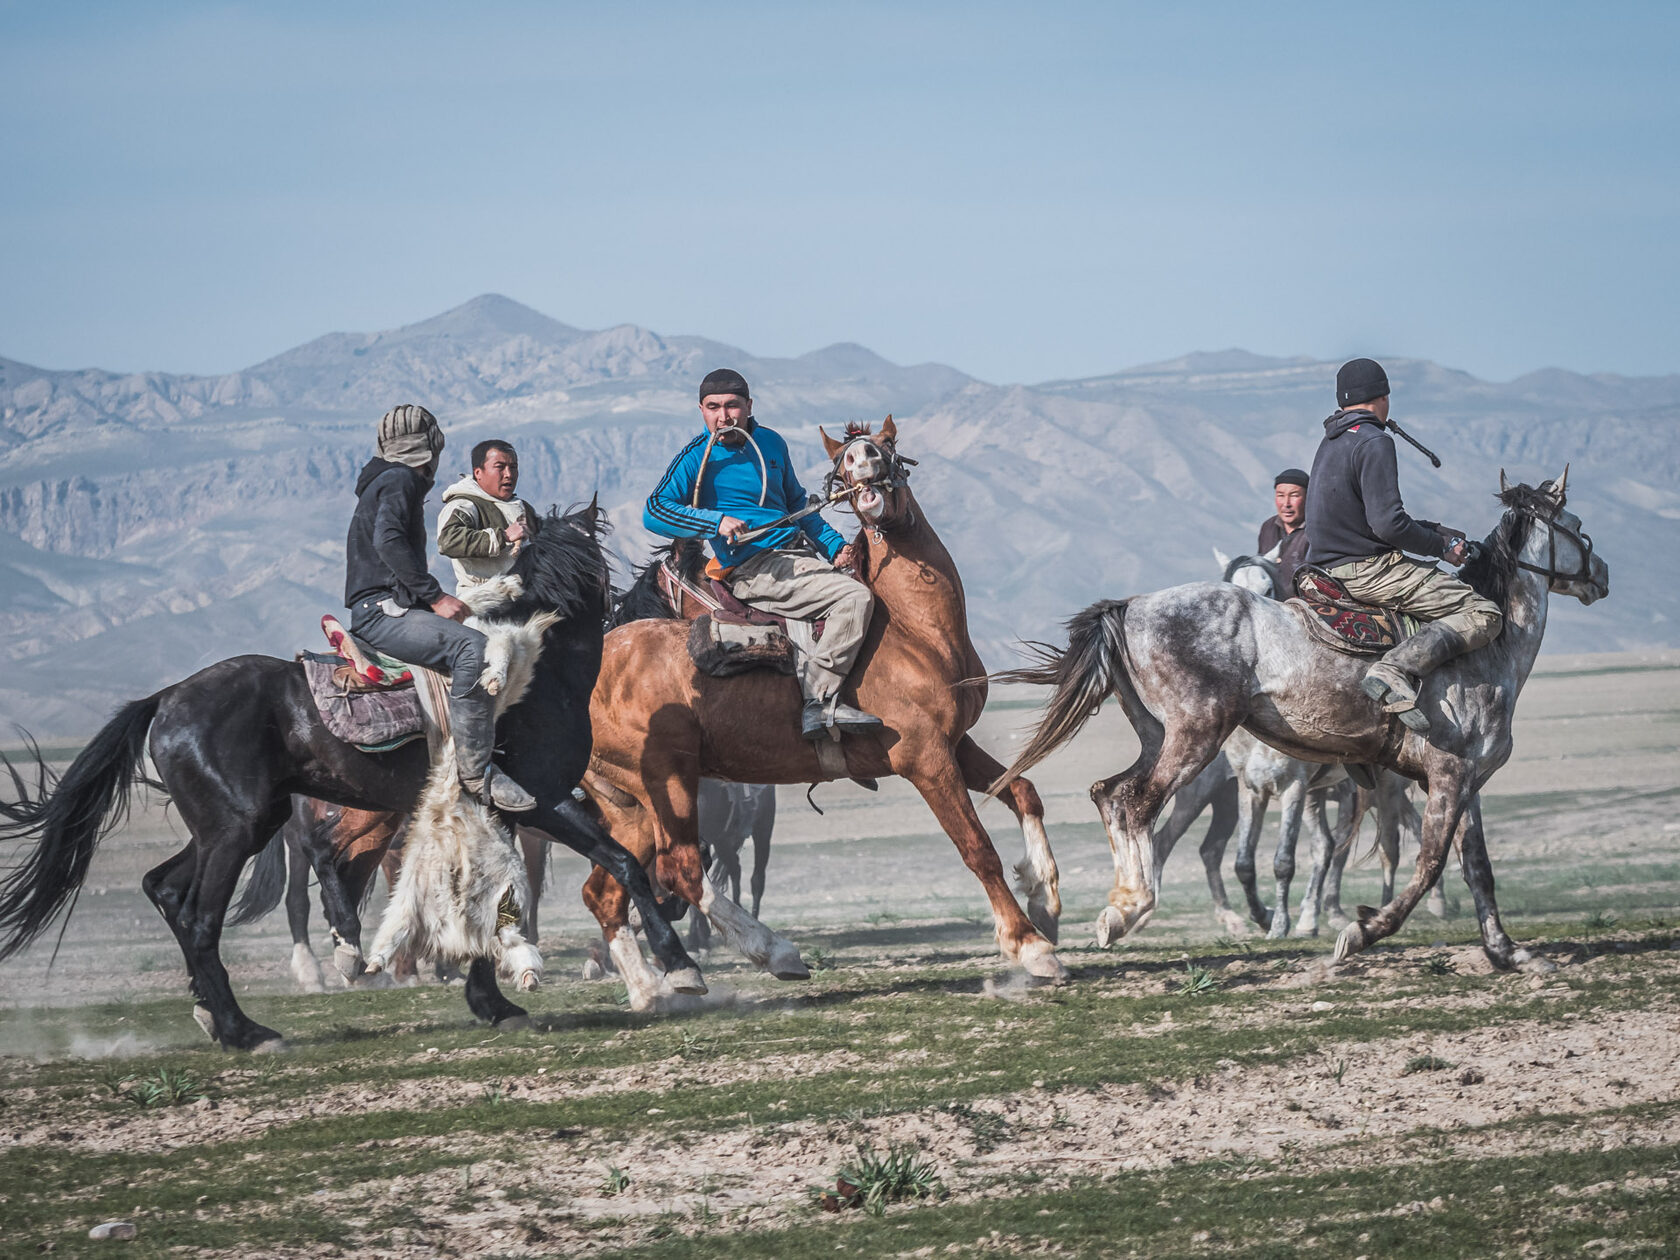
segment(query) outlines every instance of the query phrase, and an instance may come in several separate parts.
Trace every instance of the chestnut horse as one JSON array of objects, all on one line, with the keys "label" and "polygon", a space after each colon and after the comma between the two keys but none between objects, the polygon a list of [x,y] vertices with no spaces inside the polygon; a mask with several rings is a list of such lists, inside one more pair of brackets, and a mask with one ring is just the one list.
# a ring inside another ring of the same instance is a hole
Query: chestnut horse
[{"label": "chestnut horse", "polygon": [[[878,432],[850,425],[843,441],[821,434],[834,467],[829,488],[849,491],[864,527],[856,543],[859,575],[876,599],[868,632],[842,698],[882,718],[881,732],[843,737],[844,774],[859,780],[897,774],[913,783],[989,895],[999,948],[1036,978],[1061,982],[1067,973],[1053,951],[1061,899],[1039,798],[1031,783],[1017,777],[1002,796],[1022,826],[1027,855],[1015,868],[1030,911],[1021,910],[969,793],[985,791],[1003,769],[967,735],[986,704],[985,670],[969,638],[963,587],[955,565],[907,485],[908,469],[896,450],[896,426],[889,415]],[[696,796],[701,776],[739,782],[797,784],[845,777],[825,769],[813,744],[800,737],[801,692],[794,679],[763,669],[721,679],[700,674],[688,653],[688,620],[662,600],[664,618],[632,621],[609,632],[590,709],[595,746],[583,784],[613,836],[656,874],[658,884],[702,909],[721,935],[744,954],[783,979],[808,975],[795,947],[770,933],[703,875]],[[654,1004],[662,986],[628,931],[625,890],[599,868],[586,881],[583,900],[595,915],[638,1010]],[[624,602],[646,594],[659,577],[656,560]],[[688,617],[706,611],[683,599]]]}]

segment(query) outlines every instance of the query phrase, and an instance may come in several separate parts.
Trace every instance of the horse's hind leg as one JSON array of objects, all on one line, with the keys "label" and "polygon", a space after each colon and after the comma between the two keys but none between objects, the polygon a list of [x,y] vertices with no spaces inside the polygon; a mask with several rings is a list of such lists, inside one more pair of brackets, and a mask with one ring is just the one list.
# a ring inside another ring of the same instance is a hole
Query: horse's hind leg
[{"label": "horse's hind leg", "polygon": [[1337,842],[1332,855],[1326,882],[1324,900],[1324,915],[1330,925],[1338,930],[1346,925],[1348,917],[1341,904],[1341,885],[1347,861],[1357,842],[1364,817],[1375,805],[1375,795],[1372,791],[1354,786],[1353,802],[1338,813]]},{"label": "horse's hind leg", "polygon": [[293,943],[291,971],[300,988],[309,993],[320,993],[325,991],[324,973],[309,944],[309,890],[310,862],[304,844],[305,836],[298,817],[293,817],[283,830],[287,847],[288,881],[285,899],[288,922]]},{"label": "horse's hind leg", "polygon": [[218,952],[222,923],[243,866],[263,848],[291,812],[290,798],[283,795],[268,805],[267,811],[244,818],[232,809],[218,810],[212,818],[206,804],[213,791],[200,796],[177,790],[173,795],[194,838],[191,882],[183,881],[182,854],[147,875],[145,889],[165,915],[181,944],[199,1004],[193,1014],[213,1039],[227,1049],[262,1050],[281,1046],[280,1034],[249,1019],[239,1007]]},{"label": "horse's hind leg", "polygon": [[[1059,873],[1044,824],[1042,801],[1030,780],[1018,776],[1003,789],[999,796],[1015,816],[1021,828],[1025,849],[1022,860],[1014,867],[1017,888],[1026,899],[1026,914],[1034,927],[1052,944],[1058,943],[1060,914]],[[956,760],[968,790],[984,794],[1004,773],[1004,768],[965,734],[955,745]]]},{"label": "horse's hind leg", "polygon": [[1239,938],[1248,935],[1248,922],[1233,910],[1229,902],[1222,874],[1223,858],[1230,838],[1239,824],[1239,790],[1235,778],[1227,775],[1210,798],[1211,821],[1199,849],[1217,921],[1229,935]]}]

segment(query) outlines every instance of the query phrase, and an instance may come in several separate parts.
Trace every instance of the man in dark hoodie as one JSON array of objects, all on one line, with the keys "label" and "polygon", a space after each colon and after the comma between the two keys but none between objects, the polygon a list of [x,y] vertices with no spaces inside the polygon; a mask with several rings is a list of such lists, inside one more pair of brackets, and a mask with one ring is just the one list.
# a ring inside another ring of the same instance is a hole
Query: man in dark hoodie
[{"label": "man in dark hoodie", "polygon": [[346,603],[352,612],[351,634],[375,649],[401,661],[447,673],[451,678],[449,718],[459,778],[465,791],[483,803],[514,814],[533,808],[534,798],[492,763],[495,733],[494,701],[479,683],[485,664],[486,639],[482,633],[461,624],[470,613],[465,603],[446,593],[427,570],[423,502],[434,480],[445,439],[434,417],[422,406],[407,404],[394,407],[378,423],[378,455],[363,468],[356,485],[358,499],[347,537]]},{"label": "man in dark hoodie", "polygon": [[1336,375],[1339,409],[1324,422],[1325,433],[1311,470],[1306,509],[1311,528],[1307,561],[1337,577],[1356,600],[1410,612],[1427,623],[1371,666],[1361,688],[1414,731],[1428,731],[1428,718],[1417,706],[1418,680],[1449,660],[1492,641],[1503,626],[1499,607],[1430,563],[1404,553],[1442,558],[1457,567],[1469,557],[1463,532],[1412,518],[1403,507],[1398,487],[1396,446],[1385,428],[1389,413],[1389,383],[1382,367],[1368,358],[1346,362]]}]

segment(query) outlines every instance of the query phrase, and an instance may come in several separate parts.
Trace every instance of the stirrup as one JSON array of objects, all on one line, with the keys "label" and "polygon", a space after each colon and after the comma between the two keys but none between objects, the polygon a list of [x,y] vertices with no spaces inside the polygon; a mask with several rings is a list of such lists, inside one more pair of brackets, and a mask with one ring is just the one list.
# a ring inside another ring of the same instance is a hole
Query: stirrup
[{"label": "stirrup", "polygon": [[508,813],[524,813],[536,807],[537,800],[518,783],[502,772],[492,763],[486,770],[484,775],[476,784],[464,778],[460,780],[463,790],[481,804]]},{"label": "stirrup", "polygon": [[1428,717],[1418,708],[1415,696],[1409,697],[1378,676],[1368,673],[1360,682],[1361,691],[1378,703],[1385,713],[1396,717],[1408,728],[1419,733],[1427,733],[1430,725]]}]

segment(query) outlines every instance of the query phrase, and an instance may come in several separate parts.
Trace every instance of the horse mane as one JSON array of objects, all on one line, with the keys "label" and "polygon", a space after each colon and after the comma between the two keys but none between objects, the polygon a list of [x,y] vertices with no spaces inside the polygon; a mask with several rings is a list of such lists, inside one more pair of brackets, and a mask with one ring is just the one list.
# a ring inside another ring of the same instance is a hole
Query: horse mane
[{"label": "horse mane", "polygon": [[1495,603],[1502,610],[1507,607],[1511,584],[1518,571],[1518,557],[1526,541],[1529,525],[1535,519],[1549,517],[1556,508],[1549,494],[1552,484],[1548,479],[1538,489],[1522,484],[1509,487],[1496,496],[1505,508],[1503,516],[1481,545],[1480,553],[1460,569],[1459,576],[1479,594]]},{"label": "horse mane", "polygon": [[522,612],[539,608],[557,613],[566,621],[586,614],[604,620],[612,589],[609,563],[599,538],[611,529],[605,514],[593,504],[561,511],[551,507],[540,528],[523,548],[514,569],[524,583],[525,593],[515,607]]},{"label": "horse mane", "polygon": [[697,585],[704,585],[704,550],[701,539],[684,537],[656,550],[646,563],[634,569],[634,576],[630,587],[615,596],[611,612],[610,625],[616,627],[635,620],[672,619],[676,616],[658,587],[658,575],[661,563],[668,557],[672,559],[680,578]]}]

